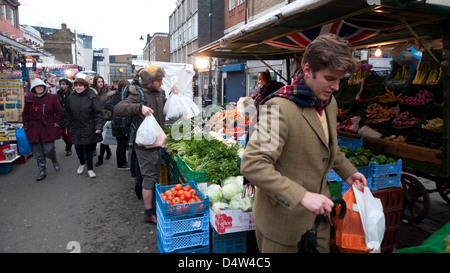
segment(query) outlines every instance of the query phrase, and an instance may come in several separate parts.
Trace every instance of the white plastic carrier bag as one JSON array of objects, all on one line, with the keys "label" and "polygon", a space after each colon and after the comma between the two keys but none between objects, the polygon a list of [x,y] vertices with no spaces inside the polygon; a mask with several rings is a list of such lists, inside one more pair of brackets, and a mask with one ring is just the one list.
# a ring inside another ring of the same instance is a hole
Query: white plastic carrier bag
[{"label": "white plastic carrier bag", "polygon": [[140,146],[145,146],[146,148],[161,147],[165,144],[166,139],[166,135],[156,120],[153,115],[147,116],[146,117],[139,127],[136,134],[136,138],[135,142]]},{"label": "white plastic carrier bag", "polygon": [[367,248],[371,250],[375,250],[379,249],[384,236],[385,230],[385,217],[382,204],[380,199],[374,197],[368,187],[364,187],[363,191],[359,190],[353,184],[353,189],[355,196],[357,205],[360,215],[363,227],[365,234],[365,241]]}]

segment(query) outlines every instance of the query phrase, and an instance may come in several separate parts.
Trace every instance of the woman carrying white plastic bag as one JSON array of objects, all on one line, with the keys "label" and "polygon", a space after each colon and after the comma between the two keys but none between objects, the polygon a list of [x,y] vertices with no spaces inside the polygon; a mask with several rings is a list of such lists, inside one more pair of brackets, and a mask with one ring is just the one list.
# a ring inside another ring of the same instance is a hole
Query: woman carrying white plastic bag
[{"label": "woman carrying white plastic bag", "polygon": [[136,134],[136,138],[135,142],[140,146],[145,146],[146,148],[161,147],[165,144],[166,139],[166,135],[152,114],[148,116],[146,116],[144,120],[140,126]]},{"label": "woman carrying white plastic bag", "polygon": [[365,235],[365,242],[369,250],[379,251],[384,236],[385,230],[385,218],[383,208],[380,199],[374,197],[368,187],[364,187],[363,191],[359,190],[353,185],[353,189],[355,196],[357,204],[357,208],[359,211]]}]

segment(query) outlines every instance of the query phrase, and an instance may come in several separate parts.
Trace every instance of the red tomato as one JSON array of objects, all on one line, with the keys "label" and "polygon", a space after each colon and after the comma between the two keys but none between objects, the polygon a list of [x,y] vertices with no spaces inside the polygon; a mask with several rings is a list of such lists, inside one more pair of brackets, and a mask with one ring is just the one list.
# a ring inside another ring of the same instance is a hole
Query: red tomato
[{"label": "red tomato", "polygon": [[186,193],[185,191],[184,197],[186,200],[190,200],[192,198],[192,194],[188,191]]},{"label": "red tomato", "polygon": [[164,193],[166,196],[171,195],[172,192],[170,190],[166,190],[168,191],[164,191],[166,192]]},{"label": "red tomato", "polygon": [[180,190],[176,192],[176,196],[178,197],[182,197],[180,196],[184,195],[184,190]]},{"label": "red tomato", "polygon": [[165,195],[163,195],[162,198],[163,201],[165,201],[169,198]]},{"label": "red tomato", "polygon": [[175,190],[178,191],[182,189],[184,187],[180,184],[176,184],[175,186]]},{"label": "red tomato", "polygon": [[189,192],[193,195],[191,196],[196,196],[196,190],[195,189],[191,189]]},{"label": "red tomato", "polygon": [[182,188],[186,191],[190,191],[191,189],[190,185],[187,185]]},{"label": "red tomato", "polygon": [[175,205],[180,204],[181,201],[179,197],[175,197],[174,199],[173,197],[172,204]]},{"label": "red tomato", "polygon": [[172,202],[173,198],[174,199],[173,195],[168,195],[167,198],[168,201],[171,202]]},{"label": "red tomato", "polygon": [[191,200],[190,198],[188,202],[190,203],[197,202],[195,199],[191,198]]}]

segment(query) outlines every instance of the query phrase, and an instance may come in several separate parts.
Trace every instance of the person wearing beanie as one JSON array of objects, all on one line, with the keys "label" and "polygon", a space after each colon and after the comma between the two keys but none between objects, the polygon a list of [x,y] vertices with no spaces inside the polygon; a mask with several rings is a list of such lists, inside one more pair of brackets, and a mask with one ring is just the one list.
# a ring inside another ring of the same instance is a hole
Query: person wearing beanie
[{"label": "person wearing beanie", "polygon": [[[134,125],[137,129],[144,120],[146,116],[153,115],[158,123],[162,128],[164,124],[164,114],[163,110],[166,99],[162,92],[163,79],[165,76],[165,69],[152,65],[138,71],[133,84],[129,88],[129,96],[114,106],[114,114],[117,116],[132,116]],[[145,222],[150,223],[157,224],[155,199],[154,197],[155,191],[155,184],[159,181],[161,162],[161,147],[148,148],[134,144],[134,148],[137,158],[136,168],[137,176],[137,188],[142,187],[142,196],[144,201],[145,211]],[[141,104],[141,100],[136,85],[138,85],[142,88],[146,101],[145,105]],[[178,95],[178,90],[175,86],[171,91]]]},{"label": "person wearing beanie", "polygon": [[50,158],[52,160],[55,171],[60,171],[60,166],[56,157],[56,153],[54,141],[60,138],[59,126],[61,122],[63,112],[56,94],[49,93],[46,84],[40,79],[35,79],[32,83],[30,91],[26,96],[22,115],[23,119],[23,124],[27,137],[33,148],[33,154],[36,159],[39,171],[39,175],[35,180],[40,181],[46,177],[46,158]]}]

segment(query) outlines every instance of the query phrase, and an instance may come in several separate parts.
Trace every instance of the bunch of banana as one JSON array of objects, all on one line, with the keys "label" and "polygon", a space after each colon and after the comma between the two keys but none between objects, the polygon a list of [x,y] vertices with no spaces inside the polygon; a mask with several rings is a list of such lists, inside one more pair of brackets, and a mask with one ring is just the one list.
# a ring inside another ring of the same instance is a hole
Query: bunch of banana
[{"label": "bunch of banana", "polygon": [[435,118],[437,119],[427,120],[427,124],[422,124],[421,127],[423,129],[434,132],[443,132],[443,124],[444,126],[443,119],[441,118]]},{"label": "bunch of banana", "polygon": [[[434,84],[438,82],[440,71],[440,65],[435,61],[427,50],[424,50],[422,57],[422,61],[420,62],[417,70],[417,74],[413,82],[415,84]],[[442,51],[431,50],[434,55],[438,60],[442,60]]]},{"label": "bunch of banana", "polygon": [[391,120],[396,114],[395,111],[395,107],[390,108],[386,106],[384,107],[379,104],[375,103],[370,105],[369,105],[367,109],[366,108],[367,115],[367,119],[366,123],[380,123]]},{"label": "bunch of banana", "polygon": [[402,67],[397,67],[396,72],[394,75],[394,79],[399,80],[405,79],[408,78],[410,72],[410,68],[406,66],[400,66]]}]

